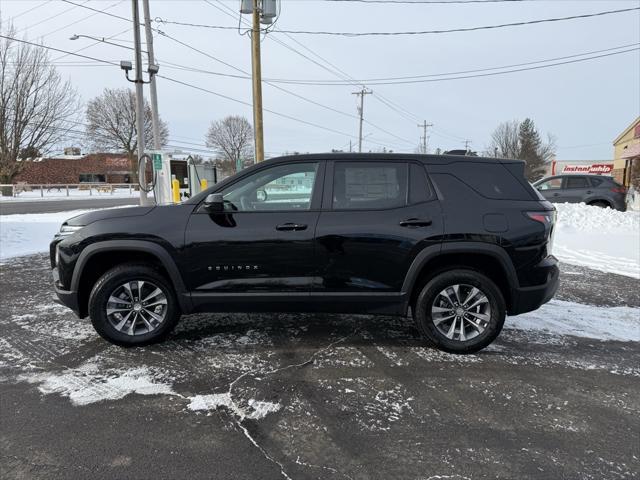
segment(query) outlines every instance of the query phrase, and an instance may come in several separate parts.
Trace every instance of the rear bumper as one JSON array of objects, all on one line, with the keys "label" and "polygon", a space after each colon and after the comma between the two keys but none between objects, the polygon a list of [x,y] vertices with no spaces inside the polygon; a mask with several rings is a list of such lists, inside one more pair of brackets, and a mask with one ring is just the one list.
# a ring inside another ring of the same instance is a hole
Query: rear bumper
[{"label": "rear bumper", "polygon": [[72,290],[64,290],[61,285],[58,274],[57,268],[52,269],[53,282],[55,294],[57,298],[56,302],[71,309],[77,315],[79,315],[78,299],[77,292]]},{"label": "rear bumper", "polygon": [[529,287],[521,287],[515,289],[509,315],[517,315],[535,310],[553,298],[559,286],[559,272],[558,261],[554,256],[549,256],[540,263],[536,268],[543,269],[546,273],[546,282],[540,285]]}]

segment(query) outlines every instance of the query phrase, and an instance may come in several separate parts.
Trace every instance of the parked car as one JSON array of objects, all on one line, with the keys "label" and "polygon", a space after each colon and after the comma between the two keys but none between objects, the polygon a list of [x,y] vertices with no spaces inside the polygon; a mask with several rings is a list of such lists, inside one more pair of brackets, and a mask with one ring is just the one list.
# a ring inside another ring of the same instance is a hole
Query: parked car
[{"label": "parked car", "polygon": [[548,177],[534,183],[535,188],[549,201],[555,203],[583,203],[604,208],[608,207],[621,211],[625,211],[627,190],[624,186],[616,182],[612,177],[596,175],[578,175],[571,174]]},{"label": "parked car", "polygon": [[551,254],[555,209],[524,179],[524,162],[455,156],[380,154],[320,154],[283,157],[258,163],[182,203],[168,206],[122,208],[87,213],[65,221],[50,247],[55,290],[61,302],[83,318],[89,316],[97,332],[109,341],[122,346],[143,345],[161,340],[174,328],[181,314],[196,312],[257,312],[280,311],[407,315],[410,310],[421,333],[445,352],[472,353],[491,343],[502,329],[506,314],[515,315],[536,309],[555,295],[559,280],[558,262]]}]

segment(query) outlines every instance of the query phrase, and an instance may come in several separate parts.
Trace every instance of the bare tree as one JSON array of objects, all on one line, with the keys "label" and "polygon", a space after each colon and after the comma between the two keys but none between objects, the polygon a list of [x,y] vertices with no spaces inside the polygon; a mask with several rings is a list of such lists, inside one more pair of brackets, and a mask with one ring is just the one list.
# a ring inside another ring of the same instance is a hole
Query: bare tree
[{"label": "bare tree", "polygon": [[[113,89],[106,88],[101,95],[89,101],[86,111],[86,117],[87,121],[86,134],[94,150],[101,151],[116,151],[126,153],[130,160],[131,165],[132,177],[137,179],[137,138],[135,100],[135,95],[133,91],[127,88]],[[149,104],[145,99],[144,110],[144,131],[146,145],[153,145],[153,134],[151,108]],[[161,145],[165,145],[168,139],[169,131],[166,123],[160,118],[160,135]]]},{"label": "bare tree", "polygon": [[555,139],[549,134],[546,142],[542,140],[540,134],[536,128],[533,120],[528,118],[521,122],[517,120],[501,123],[492,134],[492,141],[486,153],[487,156],[496,156],[500,158],[512,158],[525,160],[525,177],[532,182],[538,180],[544,176],[547,164],[555,154]]},{"label": "bare tree", "polygon": [[244,164],[253,157],[253,130],[251,125],[246,118],[239,116],[228,116],[221,120],[212,122],[206,135],[205,140],[207,147],[215,149],[221,157],[221,161],[231,163],[235,168],[236,172],[240,170]]},{"label": "bare tree", "polygon": [[11,183],[25,166],[25,161],[19,161],[34,153],[45,155],[64,139],[73,126],[70,122],[78,113],[80,106],[77,93],[68,80],[63,80],[55,68],[50,64],[48,52],[42,48],[22,42],[15,38],[16,29],[10,24],[3,34],[5,38],[0,39],[0,183]]}]

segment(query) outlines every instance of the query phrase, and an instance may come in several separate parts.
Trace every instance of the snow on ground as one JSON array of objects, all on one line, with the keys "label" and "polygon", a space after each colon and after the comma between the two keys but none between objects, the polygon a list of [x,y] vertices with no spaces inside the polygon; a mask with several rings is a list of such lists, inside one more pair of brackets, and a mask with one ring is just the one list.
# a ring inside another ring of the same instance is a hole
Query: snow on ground
[{"label": "snow on ground", "polygon": [[116,189],[113,193],[103,192],[99,192],[95,189],[87,190],[69,189],[69,194],[67,197],[67,192],[65,188],[59,189],[54,188],[49,191],[45,189],[41,195],[41,190],[34,190],[26,192],[22,192],[13,197],[0,195],[0,202],[16,202],[49,201],[72,200],[83,200],[91,198],[139,198],[139,192],[125,188]]},{"label": "snow on ground", "polygon": [[640,342],[640,308],[624,307],[600,307],[559,300],[552,300],[536,311],[509,318],[505,323],[505,329],[512,329],[539,332],[563,336],[568,335],[606,341],[626,341]]},{"label": "snow on ground", "polygon": [[0,216],[0,260],[18,256],[33,254],[47,251],[54,234],[58,232],[62,223],[69,218],[85,213],[91,210],[76,210],[52,213],[4,215]]},{"label": "snow on ground", "polygon": [[553,253],[562,262],[640,279],[640,212],[636,211],[621,212],[608,208],[604,209],[583,204],[565,204],[556,204],[558,216]]}]

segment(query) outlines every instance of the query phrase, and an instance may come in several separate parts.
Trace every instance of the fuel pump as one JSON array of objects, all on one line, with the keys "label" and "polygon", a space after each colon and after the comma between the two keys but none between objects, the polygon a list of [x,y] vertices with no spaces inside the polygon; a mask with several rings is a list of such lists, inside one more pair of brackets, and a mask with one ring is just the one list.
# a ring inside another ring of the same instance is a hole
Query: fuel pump
[{"label": "fuel pump", "polygon": [[153,178],[154,178],[153,189],[155,200],[157,205],[165,204],[169,204],[173,202],[172,189],[172,181],[170,157],[166,152],[152,150],[147,152],[152,161]]}]

